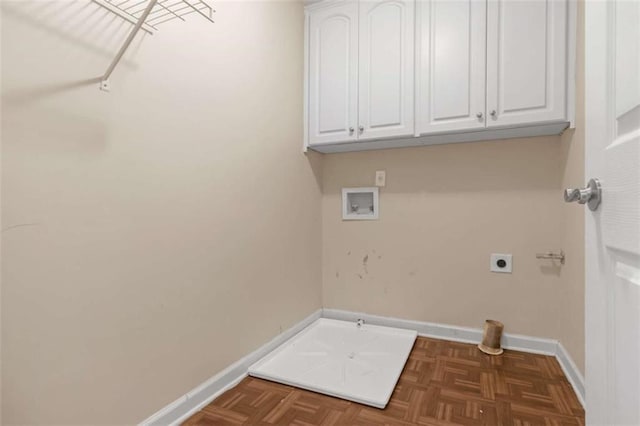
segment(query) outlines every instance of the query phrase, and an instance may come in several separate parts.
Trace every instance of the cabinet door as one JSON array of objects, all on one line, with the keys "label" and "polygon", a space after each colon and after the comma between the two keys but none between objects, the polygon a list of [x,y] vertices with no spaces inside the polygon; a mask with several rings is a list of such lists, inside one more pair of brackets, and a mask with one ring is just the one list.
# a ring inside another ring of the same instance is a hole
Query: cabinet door
[{"label": "cabinet door", "polygon": [[567,40],[567,0],[489,0],[487,22],[488,27],[487,52],[487,127],[566,120]]},{"label": "cabinet door", "polygon": [[414,133],[414,10],[414,0],[366,0],[360,2],[359,85],[359,139],[368,139],[410,135]]},{"label": "cabinet door", "polygon": [[308,123],[310,145],[354,140],[358,138],[357,125],[358,104],[357,93],[358,69],[358,2],[344,2],[311,11],[309,19],[309,111]]},{"label": "cabinet door", "polygon": [[417,11],[418,15],[417,24],[420,49],[417,69],[419,85],[418,117],[417,115],[418,132],[422,134],[446,131],[481,128],[485,128],[486,80],[485,76],[486,62],[486,2],[477,0],[431,0],[418,3]]}]

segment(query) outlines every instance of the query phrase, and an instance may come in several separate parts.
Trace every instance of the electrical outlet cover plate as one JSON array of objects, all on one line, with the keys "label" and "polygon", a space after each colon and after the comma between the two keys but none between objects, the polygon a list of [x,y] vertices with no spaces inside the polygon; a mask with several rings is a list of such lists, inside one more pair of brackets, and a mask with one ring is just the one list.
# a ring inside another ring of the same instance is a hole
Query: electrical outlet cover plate
[{"label": "electrical outlet cover plate", "polygon": [[490,265],[490,271],[500,273],[512,273],[512,254],[497,254],[493,253],[495,254],[491,254]]}]

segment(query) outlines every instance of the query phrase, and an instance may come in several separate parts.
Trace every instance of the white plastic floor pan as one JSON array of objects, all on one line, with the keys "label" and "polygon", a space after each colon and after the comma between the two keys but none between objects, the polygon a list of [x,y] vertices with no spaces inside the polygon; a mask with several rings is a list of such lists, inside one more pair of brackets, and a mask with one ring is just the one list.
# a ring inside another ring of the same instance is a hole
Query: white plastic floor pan
[{"label": "white plastic floor pan", "polygon": [[341,321],[321,318],[312,324],[249,368],[249,375],[380,408],[384,408],[388,402],[409,355],[417,336],[416,331],[363,324],[359,326],[356,322]]}]

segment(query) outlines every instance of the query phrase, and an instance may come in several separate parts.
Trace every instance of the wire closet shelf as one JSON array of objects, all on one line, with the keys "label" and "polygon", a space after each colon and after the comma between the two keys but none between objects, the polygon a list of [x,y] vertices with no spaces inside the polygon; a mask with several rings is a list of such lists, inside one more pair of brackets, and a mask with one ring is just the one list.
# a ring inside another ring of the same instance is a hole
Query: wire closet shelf
[{"label": "wire closet shelf", "polygon": [[215,11],[209,0],[92,0],[97,4],[110,11],[133,24],[134,26],[118,53],[103,76],[100,87],[102,90],[109,91],[109,84],[108,79],[135,37],[140,30],[152,34],[156,31],[158,26],[166,22],[177,19],[185,21],[184,16],[195,13],[200,15],[214,24],[213,15]]}]

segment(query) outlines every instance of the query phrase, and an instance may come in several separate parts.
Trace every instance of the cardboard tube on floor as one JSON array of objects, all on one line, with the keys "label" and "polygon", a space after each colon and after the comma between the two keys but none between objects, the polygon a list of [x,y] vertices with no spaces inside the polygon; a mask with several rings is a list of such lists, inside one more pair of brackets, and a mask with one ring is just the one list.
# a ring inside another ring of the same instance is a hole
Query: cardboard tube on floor
[{"label": "cardboard tube on floor", "polygon": [[493,320],[486,320],[485,322],[482,342],[477,347],[483,352],[490,355],[499,355],[503,353],[503,349],[501,347],[501,339],[504,326],[501,322]]}]

